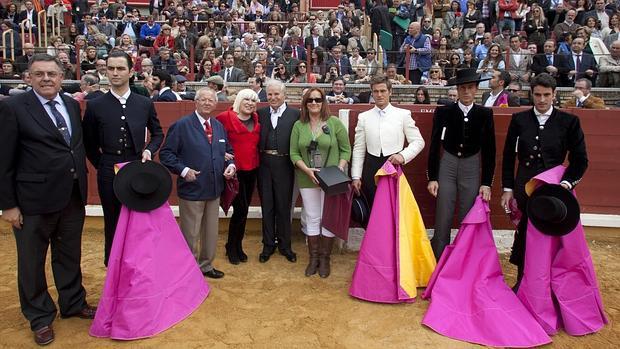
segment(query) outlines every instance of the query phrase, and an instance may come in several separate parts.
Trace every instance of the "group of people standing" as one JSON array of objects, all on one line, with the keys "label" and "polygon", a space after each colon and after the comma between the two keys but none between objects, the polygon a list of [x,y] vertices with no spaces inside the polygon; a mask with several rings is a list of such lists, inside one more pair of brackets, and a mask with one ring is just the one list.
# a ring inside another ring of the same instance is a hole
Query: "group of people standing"
[{"label": "group of people standing", "polygon": [[[325,166],[338,166],[344,173],[351,159],[352,188],[372,205],[375,189],[374,174],[386,161],[405,166],[422,151],[425,143],[409,111],[390,104],[391,82],[386,76],[376,76],[369,83],[375,107],[359,115],[353,149],[342,121],[330,114],[324,90],[311,87],[302,97],[300,110],[287,105],[285,84],[274,79],[265,85],[269,106],[256,111],[257,94],[248,88],[239,92],[232,107],[216,116],[217,93],[207,87],[196,92],[196,111],[172,124],[165,137],[152,101],[129,90],[133,59],[123,51],[112,51],[106,60],[110,92],[88,102],[81,122],[79,105],[60,91],[64,68],[57,58],[44,54],[34,55],[29,63],[33,90],[0,102],[0,146],[4,154],[0,159],[0,206],[2,218],[13,225],[18,251],[18,283],[21,307],[39,345],[54,341],[52,326],[57,310],[47,290],[45,267],[46,250],[51,243],[52,267],[57,285],[61,315],[93,318],[97,308],[87,305],[81,279],[81,239],[87,193],[86,158],[96,167],[98,190],[104,212],[105,258],[107,264],[121,207],[113,187],[116,164],[133,161],[151,161],[159,149],[161,163],[177,176],[181,229],[205,277],[220,278],[225,274],[214,268],[220,198],[227,181],[236,176],[239,184],[225,252],[232,265],[249,260],[241,244],[255,182],[261,199],[263,248],[258,261],[266,263],[277,249],[290,263],[298,260],[291,244],[291,209],[297,185],[303,201],[303,230],[307,238],[310,259],[304,275],[329,276],[334,234],[320,226],[325,194],[319,187],[316,173]],[[437,220],[432,244],[437,260],[448,242],[457,195],[460,219],[466,214],[478,194],[489,201],[495,165],[495,134],[492,110],[473,103],[481,76],[471,69],[459,71],[450,84],[458,86],[459,102],[435,110],[428,166],[429,192],[437,197]],[[587,166],[584,137],[577,117],[552,107],[556,81],[545,73],[531,81],[534,109],[514,114],[504,149],[502,206],[508,210],[508,202],[514,195],[521,208],[525,203],[524,185],[529,178],[563,162],[567,153],[570,164],[561,185],[570,190],[579,182]],[[512,260],[522,267],[525,217],[520,225]],[[515,179],[514,167],[517,157],[519,165]]]}]

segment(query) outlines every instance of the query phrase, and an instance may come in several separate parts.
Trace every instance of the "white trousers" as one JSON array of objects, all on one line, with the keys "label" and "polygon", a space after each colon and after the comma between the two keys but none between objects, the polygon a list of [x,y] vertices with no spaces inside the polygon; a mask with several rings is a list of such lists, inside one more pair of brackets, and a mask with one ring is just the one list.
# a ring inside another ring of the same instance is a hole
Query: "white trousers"
[{"label": "white trousers", "polygon": [[308,236],[313,236],[322,235],[328,237],[332,237],[336,236],[325,228],[321,229],[321,225],[322,211],[324,203],[324,191],[320,188],[300,188],[300,193],[302,197],[303,204],[302,219],[305,223],[301,230]]}]

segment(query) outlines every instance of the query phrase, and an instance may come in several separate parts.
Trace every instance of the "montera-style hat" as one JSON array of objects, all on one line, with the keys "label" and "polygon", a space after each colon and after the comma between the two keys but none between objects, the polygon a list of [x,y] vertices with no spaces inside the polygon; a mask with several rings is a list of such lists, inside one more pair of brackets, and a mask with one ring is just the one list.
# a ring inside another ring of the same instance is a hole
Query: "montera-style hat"
[{"label": "montera-style hat", "polygon": [[534,226],[541,232],[546,235],[559,236],[566,235],[575,229],[580,219],[580,209],[578,201],[572,193],[568,190],[559,185],[553,184],[544,184],[536,189],[531,195],[527,204],[527,211],[528,217]]},{"label": "montera-style hat", "polygon": [[481,74],[476,73],[476,68],[465,68],[463,69],[459,69],[456,71],[456,75],[452,78],[448,80],[446,86],[454,86],[466,84],[470,83],[479,82],[490,80],[490,78],[485,78],[481,79]]},{"label": "montera-style hat", "polygon": [[139,159],[126,164],[117,173],[113,183],[114,192],[119,201],[130,209],[136,211],[147,212],[158,208],[166,202],[172,190],[172,181],[171,176],[167,169],[162,165],[153,161],[147,161],[142,163]]},{"label": "montera-style hat", "polygon": [[352,220],[360,225],[365,228],[368,224],[369,219],[370,215],[370,210],[365,196],[362,194],[358,196],[354,196],[352,200],[351,219]]}]

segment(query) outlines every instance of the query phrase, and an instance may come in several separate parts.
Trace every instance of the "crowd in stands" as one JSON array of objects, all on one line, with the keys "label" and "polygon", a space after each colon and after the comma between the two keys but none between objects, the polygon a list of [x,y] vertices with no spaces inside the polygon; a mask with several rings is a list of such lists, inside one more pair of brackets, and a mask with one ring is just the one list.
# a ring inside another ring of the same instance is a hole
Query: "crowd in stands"
[{"label": "crowd in stands", "polygon": [[[143,81],[149,94],[154,95],[162,88],[154,72],[165,71],[173,80],[211,82],[221,90],[229,82],[250,82],[258,88],[270,78],[289,83],[326,83],[339,85],[367,83],[374,75],[385,73],[395,84],[442,86],[462,68],[476,68],[483,77],[491,78],[496,71],[508,71],[511,82],[526,84],[536,74],[547,72],[556,78],[559,86],[574,86],[577,80],[584,78],[594,87],[620,87],[620,0],[430,0],[368,0],[363,8],[360,0],[343,0],[336,10],[302,12],[297,0],[191,0],[151,0],[148,11],[131,7],[126,0],[97,0],[94,4],[84,0],[45,0],[38,4],[30,0],[15,0],[0,4],[1,31],[13,29],[13,41],[4,41],[1,79],[19,79],[27,69],[28,58],[36,51],[44,51],[58,57],[65,66],[65,79],[75,79],[86,72],[106,80],[105,59],[112,48],[123,50],[135,58],[135,79]],[[61,30],[49,38],[46,47],[38,47],[37,30],[33,31],[33,44],[21,37],[21,26],[37,29],[37,9],[45,9],[49,24],[61,22]],[[372,38],[362,34],[365,19],[381,45],[375,48]],[[336,102],[355,103],[364,99],[356,98],[338,98]]]}]

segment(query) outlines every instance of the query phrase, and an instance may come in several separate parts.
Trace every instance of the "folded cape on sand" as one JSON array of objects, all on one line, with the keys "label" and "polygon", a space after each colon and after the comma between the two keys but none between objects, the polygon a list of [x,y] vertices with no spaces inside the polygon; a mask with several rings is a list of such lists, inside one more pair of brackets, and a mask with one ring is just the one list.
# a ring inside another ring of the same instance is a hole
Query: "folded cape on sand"
[{"label": "folded cape on sand", "polygon": [[504,281],[500,263],[493,237],[489,214],[488,204],[478,197],[467,215],[464,219],[454,242],[445,249],[426,290],[422,297],[431,301],[422,323],[439,333],[451,338],[489,346],[504,347],[528,347],[546,344],[552,341]]},{"label": "folded cape on sand", "polygon": [[[526,240],[524,275],[517,294],[519,298],[549,335],[555,334],[562,326],[569,335],[582,335],[598,332],[608,321],[604,313],[596,276],[583,228],[580,221],[572,232],[562,236],[552,236],[541,233],[532,223],[528,221]],[[562,166],[557,166],[533,178],[526,186],[526,190],[530,195],[538,185],[545,184],[559,184],[566,168]]]},{"label": "folded cape on sand", "polygon": [[92,336],[124,340],[138,339],[153,336],[169,328],[189,316],[208,296],[209,288],[176,222],[170,204],[166,203],[159,208],[149,212],[137,212],[123,206],[116,229],[103,291],[95,318],[90,330]]},{"label": "folded cape on sand", "polygon": [[436,265],[432,250],[420,212],[410,187],[400,167],[396,167],[387,161],[376,174],[377,189],[369,222],[361,247],[349,292],[351,296],[369,301],[386,303],[413,302],[416,296],[416,287],[425,287]]}]

